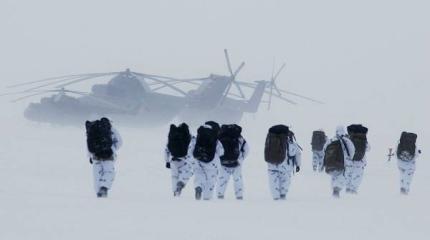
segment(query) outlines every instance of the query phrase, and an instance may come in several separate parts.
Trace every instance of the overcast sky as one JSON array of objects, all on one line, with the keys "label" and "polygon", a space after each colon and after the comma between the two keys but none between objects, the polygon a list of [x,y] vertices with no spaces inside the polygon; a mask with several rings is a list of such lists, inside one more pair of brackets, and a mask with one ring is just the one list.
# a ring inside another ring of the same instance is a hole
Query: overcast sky
[{"label": "overcast sky", "polygon": [[[133,0],[110,1],[102,0],[77,0],[71,1],[49,0],[1,0],[0,5],[0,88],[13,83],[66,74],[111,71],[119,71],[128,67],[136,71],[182,77],[205,76],[212,72],[227,73],[223,52],[224,47],[229,49],[234,67],[244,60],[247,64],[238,77],[243,81],[261,80],[270,76],[273,57],[279,65],[285,60],[288,69],[279,78],[279,87],[324,100],[327,104],[322,107],[303,102],[299,107],[284,107],[278,103],[272,116],[276,119],[284,117],[284,110],[307,119],[316,114],[326,121],[360,121],[428,132],[424,126],[430,122],[427,105],[429,101],[430,79],[430,1],[364,0],[360,1],[328,0],[324,1],[314,0],[293,1],[271,0],[260,1],[252,0],[180,0],[147,0],[143,1]],[[24,108],[27,101],[15,109]],[[11,107],[8,102],[3,107]]]}]

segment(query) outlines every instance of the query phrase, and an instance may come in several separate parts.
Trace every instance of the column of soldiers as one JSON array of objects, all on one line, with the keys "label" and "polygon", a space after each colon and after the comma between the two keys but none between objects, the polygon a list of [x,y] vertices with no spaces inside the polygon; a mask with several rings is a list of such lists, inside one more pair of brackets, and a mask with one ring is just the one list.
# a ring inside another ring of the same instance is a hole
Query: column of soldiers
[{"label": "column of soldiers", "polygon": [[[187,124],[171,125],[165,150],[165,167],[171,170],[172,191],[174,197],[179,197],[189,181],[194,175],[194,191],[196,200],[212,200],[215,191],[218,199],[223,199],[229,180],[233,179],[235,198],[241,201],[244,197],[244,187],[242,175],[242,166],[249,153],[249,144],[242,135],[242,128],[235,124],[228,124],[220,125],[213,121],[209,121],[198,128],[196,137],[192,135]],[[314,171],[319,172],[325,171],[331,178],[331,187],[333,196],[337,199],[344,188],[346,193],[357,194],[362,180],[365,168],[367,164],[366,153],[371,149],[367,139],[368,129],[362,125],[357,124],[346,127],[340,126],[336,127],[336,134],[332,139],[328,138],[323,130],[318,130],[313,132],[311,145],[313,154],[312,165]],[[285,200],[287,195],[293,174],[299,172],[301,167],[301,156],[303,150],[296,140],[294,132],[286,125],[275,125],[269,129],[266,138],[264,150],[264,158],[267,165],[268,176],[271,195],[274,200]],[[113,128],[109,119],[103,117],[99,120],[86,122],[87,143],[89,160],[93,167],[94,180],[97,197],[103,198],[107,196],[115,177],[115,161],[117,157],[116,153],[122,144],[122,140],[118,132]],[[415,171],[415,162],[421,152],[416,146],[417,135],[413,133],[402,132],[396,152],[398,166],[400,173],[400,192],[405,195],[409,193],[411,181]],[[393,154],[389,153],[390,159]]]}]

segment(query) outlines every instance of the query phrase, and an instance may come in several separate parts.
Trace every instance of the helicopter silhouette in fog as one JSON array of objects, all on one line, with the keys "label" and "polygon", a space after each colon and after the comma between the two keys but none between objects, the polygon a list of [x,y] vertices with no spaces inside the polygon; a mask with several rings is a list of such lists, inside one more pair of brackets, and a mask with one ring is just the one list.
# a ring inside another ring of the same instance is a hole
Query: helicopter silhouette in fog
[{"label": "helicopter silhouette in fog", "polygon": [[[9,86],[9,88],[28,88],[18,92],[3,94],[3,96],[7,95],[20,94],[25,95],[14,100],[14,102],[37,96],[49,94],[53,95],[41,98],[39,102],[29,104],[24,113],[25,118],[33,121],[60,124],[80,124],[85,120],[103,116],[108,116],[116,121],[126,125],[143,126],[149,127],[168,124],[176,118],[191,124],[199,124],[209,119],[222,122],[239,123],[244,113],[253,113],[257,112],[265,94],[269,95],[268,106],[269,110],[274,97],[291,104],[297,103],[284,97],[287,94],[318,103],[322,102],[301,95],[279,89],[276,84],[276,79],[285,67],[284,63],[275,75],[273,70],[271,79],[258,81],[251,83],[237,81],[237,76],[244,66],[243,61],[234,72],[229,58],[228,50],[224,50],[229,75],[223,75],[211,74],[207,77],[188,79],[184,79],[134,72],[128,69],[122,72],[114,72],[68,75],[43,79]],[[90,92],[71,90],[66,88],[77,83],[110,77],[112,78],[106,83],[93,85]],[[253,90],[251,96],[247,99],[242,87]],[[230,91],[233,86],[237,89],[237,94]],[[171,92],[162,91],[167,89]]]}]

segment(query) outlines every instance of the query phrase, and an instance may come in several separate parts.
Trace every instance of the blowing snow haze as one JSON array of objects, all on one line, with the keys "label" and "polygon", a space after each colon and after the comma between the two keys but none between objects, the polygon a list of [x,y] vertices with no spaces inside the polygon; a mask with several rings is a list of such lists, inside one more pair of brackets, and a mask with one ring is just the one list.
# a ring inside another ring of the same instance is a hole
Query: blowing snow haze
[{"label": "blowing snow haze", "polygon": [[[188,199],[178,201],[179,211],[175,206],[168,191],[169,177],[162,165],[161,153],[166,140],[167,126],[151,130],[133,129],[117,126],[124,139],[124,146],[119,153],[119,169],[112,202],[100,202],[93,198],[91,175],[85,154],[84,129],[60,127],[33,123],[23,118],[23,111],[30,102],[39,102],[40,96],[16,103],[9,102],[12,98],[0,97],[0,129],[4,136],[0,142],[0,203],[10,210],[0,210],[0,223],[8,230],[0,232],[1,239],[53,239],[57,238],[74,239],[83,235],[68,232],[68,222],[76,221],[86,237],[99,236],[91,222],[96,222],[102,226],[117,226],[117,231],[101,233],[106,239],[137,238],[143,232],[149,239],[173,237],[162,228],[167,222],[182,238],[217,239],[224,237],[266,238],[270,239],[281,234],[288,236],[319,237],[317,233],[306,231],[314,223],[319,233],[327,230],[320,223],[332,220],[342,231],[339,236],[358,236],[370,239],[377,238],[400,239],[403,235],[422,239],[429,234],[424,225],[430,219],[423,215],[430,197],[428,151],[425,147],[430,145],[430,115],[428,110],[430,83],[430,28],[429,1],[374,0],[352,1],[330,0],[325,1],[237,0],[233,1],[185,0],[181,1],[155,0],[140,1],[136,0],[111,1],[1,0],[0,5],[0,86],[2,93],[10,90],[5,86],[44,78],[72,74],[122,71],[129,68],[135,71],[184,78],[206,76],[211,73],[228,75],[222,49],[229,49],[234,66],[245,60],[246,65],[237,77],[240,81],[250,82],[270,78],[274,57],[278,66],[285,62],[287,67],[277,81],[278,87],[324,101],[324,106],[298,100],[297,107],[275,100],[269,113],[263,103],[258,113],[245,116],[242,122],[244,134],[251,140],[251,156],[244,170],[244,181],[249,193],[242,205],[232,202],[204,205],[192,203],[191,190]],[[362,193],[357,199],[343,199],[330,211],[333,201],[327,195],[328,181],[326,176],[319,178],[311,174],[308,149],[312,130],[323,127],[331,138],[337,124],[361,123],[369,127],[369,137],[372,147]],[[268,200],[267,178],[263,163],[263,143],[268,127],[279,122],[291,125],[300,143],[305,147],[303,175],[294,179],[290,202],[280,205]],[[393,147],[403,130],[416,132],[423,153],[417,163],[417,175],[410,198],[402,199],[397,195],[397,168],[385,163],[388,147]],[[254,213],[269,221],[274,216],[279,222],[258,232],[250,230],[261,225]],[[237,220],[242,234],[226,222],[221,222],[226,218]],[[211,224],[224,226],[231,234],[222,233],[210,228]],[[199,226],[195,236],[185,229],[190,223]],[[196,210],[206,211],[212,218],[203,226],[206,219]],[[93,83],[82,84],[79,90],[88,91]],[[344,226],[344,219],[353,221],[351,226]],[[294,226],[288,233],[283,225]],[[140,223],[149,227],[142,231]]]}]

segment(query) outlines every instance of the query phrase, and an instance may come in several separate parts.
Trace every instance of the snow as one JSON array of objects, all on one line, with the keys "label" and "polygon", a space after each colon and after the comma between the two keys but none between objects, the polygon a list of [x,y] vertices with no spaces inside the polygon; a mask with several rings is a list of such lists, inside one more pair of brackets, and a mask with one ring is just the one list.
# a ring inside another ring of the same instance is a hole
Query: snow
[{"label": "snow", "polygon": [[[128,68],[138,72],[188,78],[228,73],[223,53],[224,48],[229,49],[233,67],[246,60],[246,65],[238,76],[238,81],[252,82],[270,77],[274,56],[277,68],[285,61],[287,66],[276,82],[279,88],[299,93],[323,101],[324,105],[313,104],[289,95],[299,106],[287,105],[274,99],[270,113],[263,104],[257,114],[246,116],[242,123],[251,153],[244,166],[245,201],[234,201],[231,184],[223,201],[198,202],[193,199],[193,183],[189,183],[180,199],[172,198],[169,170],[165,169],[162,154],[168,127],[153,129],[137,129],[115,124],[125,141],[117,163],[117,175],[109,199],[96,199],[93,187],[91,166],[86,158],[84,129],[33,123],[23,119],[23,112],[28,103],[39,101],[37,97],[13,104],[7,102],[20,96],[0,97],[0,240],[152,239],[186,240],[227,239],[343,239],[429,239],[430,160],[430,114],[428,110],[430,82],[430,58],[429,1],[415,0],[404,1],[374,0],[352,1],[327,0],[291,1],[268,0],[262,1],[236,0],[201,1],[144,0],[101,1],[1,0],[0,5],[0,93],[24,90],[4,87],[18,83],[69,74],[121,71]],[[311,169],[310,138],[313,130],[323,128],[332,137],[337,124],[362,123],[369,127],[370,152],[362,186],[358,196],[341,195],[340,199],[331,198],[328,175],[314,173]],[[270,197],[266,168],[263,158],[263,146],[267,128],[276,123],[290,124],[304,149],[302,171],[294,176],[287,201],[275,202]],[[417,168],[409,196],[400,195],[396,161],[387,162],[388,147],[394,147],[403,130],[417,133],[423,154],[417,161]],[[95,82],[88,81],[79,86],[70,86],[71,90],[89,91]]]},{"label": "snow", "polygon": [[[356,196],[342,195],[340,199],[333,199],[330,194],[329,178],[325,173],[317,174],[312,172],[309,146],[302,144],[305,148],[302,171],[294,176],[287,201],[273,201],[270,196],[263,154],[264,128],[247,133],[247,129],[254,128],[259,121],[251,121],[243,128],[251,146],[251,154],[244,164],[245,201],[234,201],[232,186],[228,187],[226,200],[203,201],[198,202],[193,199],[192,182],[187,186],[181,199],[173,199],[170,187],[170,173],[164,166],[162,151],[167,129],[138,129],[118,127],[124,140],[124,145],[119,154],[116,179],[109,199],[97,199],[93,190],[91,166],[85,156],[85,141],[83,129],[34,124],[23,120],[17,120],[15,124],[2,129],[3,135],[11,138],[1,138],[0,169],[0,227],[0,239],[198,239],[270,239],[296,237],[303,239],[426,239],[430,231],[426,225],[430,219],[427,206],[430,199],[428,162],[423,156],[419,161],[410,196],[400,196],[398,186],[398,174],[395,161],[388,163],[382,152],[386,150],[376,144],[370,153],[368,166],[360,193]],[[297,135],[300,142],[309,142],[309,137]]]}]

